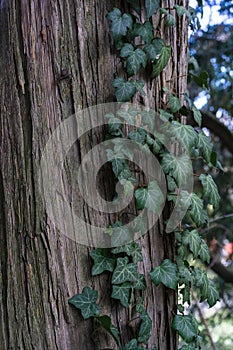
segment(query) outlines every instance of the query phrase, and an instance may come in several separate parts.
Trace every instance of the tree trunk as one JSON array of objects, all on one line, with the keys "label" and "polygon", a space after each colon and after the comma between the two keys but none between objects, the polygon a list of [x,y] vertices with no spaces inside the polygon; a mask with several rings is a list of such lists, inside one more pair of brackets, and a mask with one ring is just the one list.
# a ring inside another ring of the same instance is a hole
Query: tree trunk
[{"label": "tree trunk", "polygon": [[[120,330],[122,343],[125,344],[133,338],[135,330],[127,324],[130,311],[121,307],[117,301],[110,300],[110,283],[108,274],[92,278],[91,273],[92,262],[89,256],[89,248],[76,243],[57,229],[47,214],[40,194],[37,172],[42,152],[51,134],[62,121],[80,109],[101,103],[114,101],[114,92],[112,82],[115,72],[122,73],[121,63],[114,51],[106,15],[114,7],[120,7],[129,11],[124,1],[82,0],[30,1],[0,0],[0,38],[1,50],[0,63],[2,73],[0,83],[0,128],[1,132],[0,147],[1,152],[0,165],[0,216],[1,262],[0,279],[1,292],[0,315],[0,343],[2,349],[46,349],[88,350],[109,348],[116,349],[115,345],[105,332],[97,330],[91,320],[84,321],[79,312],[68,305],[68,299],[79,292],[87,285],[99,291],[99,300],[104,311],[112,317],[113,322]],[[143,78],[146,83],[144,103],[157,110],[165,103],[162,88],[166,86],[182,99],[186,89],[187,57],[187,21],[184,16],[177,18],[177,27],[165,28],[164,21],[158,22],[158,14],[154,19],[158,32],[172,47],[172,56],[166,69],[158,78],[151,80],[149,76]],[[176,312],[176,292],[162,286],[155,287],[146,276],[148,289],[142,293],[145,306],[153,321],[153,329],[148,349],[156,347],[160,350],[177,349],[177,337],[171,328],[172,319]],[[163,233],[163,219],[161,218],[145,237],[140,239],[144,260],[141,268],[147,276],[152,267],[159,265],[165,257],[174,260],[175,248],[174,235]],[[91,136],[75,145],[75,154],[79,165],[83,156],[101,138],[93,132]],[[165,0],[162,7],[171,8],[179,1]],[[109,190],[110,183],[102,179],[101,186],[106,195]],[[77,210],[84,211],[80,200],[77,204]],[[69,182],[64,179],[64,187]],[[182,3],[187,6],[186,0]]]}]

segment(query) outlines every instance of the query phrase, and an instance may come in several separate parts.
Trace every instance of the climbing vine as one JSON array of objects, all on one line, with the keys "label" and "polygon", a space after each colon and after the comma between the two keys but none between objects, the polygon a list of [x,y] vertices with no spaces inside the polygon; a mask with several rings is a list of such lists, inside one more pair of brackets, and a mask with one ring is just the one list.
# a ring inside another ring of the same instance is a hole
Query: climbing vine
[{"label": "climbing vine", "polygon": [[[142,23],[137,17],[127,13],[122,13],[117,7],[107,14],[116,50],[122,60],[125,71],[123,76],[116,76],[113,82],[116,100],[123,103],[117,112],[107,114],[109,149],[107,151],[107,156],[112,165],[113,173],[123,186],[125,197],[133,191],[136,208],[139,212],[146,208],[154,213],[159,213],[165,199],[175,206],[178,202],[185,207],[187,212],[184,219],[175,230],[177,246],[177,255],[175,261],[165,259],[159,266],[155,266],[149,273],[151,281],[157,286],[162,283],[165,287],[179,291],[178,314],[173,317],[172,328],[178,332],[186,344],[182,346],[181,350],[192,350],[200,347],[201,343],[196,320],[193,315],[185,313],[184,303],[190,304],[193,291],[198,296],[200,301],[206,300],[211,308],[220,297],[214,285],[208,278],[203,266],[210,261],[209,249],[198,229],[204,224],[208,224],[207,204],[217,208],[220,200],[217,187],[212,176],[204,171],[197,179],[202,187],[202,194],[192,193],[180,188],[192,171],[189,159],[201,159],[210,168],[222,168],[212,148],[210,140],[201,129],[201,114],[186,94],[186,107],[183,106],[179,98],[165,87],[163,88],[168,97],[168,105],[156,113],[152,110],[140,110],[140,124],[137,120],[139,111],[135,106],[128,104],[136,93],[145,95],[143,82],[134,78],[140,70],[151,71],[151,78],[158,77],[167,65],[172,53],[172,48],[161,37],[154,37],[154,29],[151,18],[155,13],[159,14],[167,27],[176,26],[176,18],[169,9],[160,8],[160,0],[145,0],[145,7],[141,9],[141,0],[127,0],[137,14],[145,10],[146,20]],[[91,251],[90,255],[93,261],[92,277],[108,271],[111,276],[112,289],[111,297],[119,301],[123,307],[129,308],[135,301],[135,291],[146,291],[145,275],[138,273],[138,263],[143,260],[140,245],[131,238],[136,231],[144,232],[145,226],[143,218],[139,216],[135,222],[133,234],[121,221],[116,221],[105,232],[112,240],[113,249],[96,249]],[[112,336],[120,350],[136,350],[145,349],[151,334],[152,321],[143,305],[143,300],[137,301],[136,310],[141,320],[136,337],[127,344],[121,344],[119,333],[108,315],[102,315],[100,306],[96,303],[98,296],[98,292],[86,286],[81,293],[72,297],[69,302],[80,310],[84,319],[92,318],[98,323]],[[139,186],[126,158],[133,161],[135,150],[120,143],[122,138],[135,141],[145,156],[150,152],[157,156],[166,178],[167,194],[165,198],[157,181],[152,181],[145,185]],[[175,5],[172,12],[178,16],[186,16],[193,29],[197,23],[193,10],[188,10],[183,6]],[[178,156],[169,152],[165,145],[165,137],[178,142],[187,152]],[[197,126],[193,127],[181,122],[181,116],[192,113]],[[154,135],[149,132],[152,128],[157,114],[163,123]],[[207,84],[207,77],[204,72],[200,77],[192,77],[198,82]],[[125,123],[135,126],[130,130],[125,132]]]}]

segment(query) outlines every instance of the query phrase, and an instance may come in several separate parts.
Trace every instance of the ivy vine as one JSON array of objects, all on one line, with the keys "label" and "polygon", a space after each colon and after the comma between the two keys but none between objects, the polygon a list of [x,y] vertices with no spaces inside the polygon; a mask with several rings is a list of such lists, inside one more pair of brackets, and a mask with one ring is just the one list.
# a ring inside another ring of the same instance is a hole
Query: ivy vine
[{"label": "ivy vine", "polygon": [[[167,200],[176,204],[180,184],[189,176],[191,169],[187,158],[200,159],[210,168],[215,167],[221,169],[221,165],[218,161],[209,138],[201,130],[201,115],[191,100],[186,95],[187,108],[183,107],[178,97],[164,88],[164,92],[168,94],[169,107],[158,111],[160,117],[166,125],[166,134],[172,139],[178,139],[187,152],[186,156],[176,157],[164,148],[164,135],[162,130],[154,136],[146,132],[145,128],[139,127],[135,128],[126,135],[124,131],[124,122],[135,125],[138,112],[137,108],[120,109],[116,115],[110,114],[106,115],[108,125],[109,143],[113,146],[107,150],[107,156],[112,165],[112,169],[116,178],[121,182],[126,196],[133,191],[137,210],[147,209],[155,213],[159,212],[164,199],[160,187],[156,181],[152,181],[141,187],[136,187],[136,181],[125,158],[133,161],[134,153],[130,147],[121,146],[121,137],[136,141],[144,153],[153,152],[158,158],[166,177],[167,189]],[[180,334],[186,344],[182,346],[181,350],[192,350],[198,348],[201,343],[196,320],[192,314],[185,314],[183,304],[191,302],[191,291],[195,291],[201,301],[206,300],[211,308],[219,299],[218,293],[202,266],[210,261],[209,248],[198,230],[204,223],[208,223],[207,203],[217,209],[220,199],[217,187],[212,176],[204,172],[198,177],[202,190],[202,195],[182,190],[179,194],[182,203],[188,204],[188,210],[184,222],[175,232],[177,244],[177,255],[174,262],[166,258],[159,266],[153,267],[149,274],[151,281],[157,286],[162,283],[166,287],[174,290],[178,288],[181,302],[177,305],[179,313],[173,317],[172,328]],[[161,18],[167,27],[176,26],[176,19],[169,9],[160,8],[160,0],[145,0],[146,21],[143,23],[137,18],[128,13],[122,13],[117,7],[107,14],[116,49],[123,62],[127,78],[116,76],[113,82],[117,102],[129,102],[137,92],[144,96],[144,83],[133,78],[140,70],[151,67],[151,77],[156,78],[167,65],[171,55],[172,49],[162,38],[154,37],[154,30],[151,18],[155,13],[160,13]],[[143,260],[141,249],[138,243],[134,241],[111,249],[94,249],[90,254],[93,261],[92,276],[99,275],[105,271],[111,274],[112,291],[111,297],[119,301],[123,307],[128,308],[134,301],[134,294],[136,290],[146,290],[145,275],[138,273],[138,263]],[[136,350],[145,349],[150,337],[152,328],[152,320],[143,305],[142,301],[137,304],[136,309],[141,321],[136,337],[127,344],[121,344],[119,333],[108,315],[102,315],[100,307],[97,303],[98,293],[86,286],[81,293],[72,297],[69,302],[80,310],[84,319],[92,318],[102,326],[112,337],[120,350]],[[182,6],[175,5],[173,9],[177,16],[186,16],[192,27],[197,24],[193,9],[189,10]],[[181,124],[177,115],[186,113],[189,108],[199,128]],[[121,222],[116,222],[105,231],[113,239],[116,228],[118,236],[122,228],[122,236],[130,234]],[[151,126],[155,117],[155,112],[150,110],[141,112],[142,125]],[[137,13],[141,12],[141,0],[126,0]],[[207,86],[207,77],[205,71],[200,77],[194,76],[195,81]],[[136,231],[143,230],[144,221],[139,219],[136,224]],[[200,263],[193,264],[194,260]]]}]

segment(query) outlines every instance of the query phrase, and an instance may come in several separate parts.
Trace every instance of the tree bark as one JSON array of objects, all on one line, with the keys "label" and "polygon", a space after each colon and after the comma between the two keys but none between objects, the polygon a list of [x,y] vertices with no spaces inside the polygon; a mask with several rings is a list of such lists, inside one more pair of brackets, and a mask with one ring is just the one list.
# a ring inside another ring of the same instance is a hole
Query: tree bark
[{"label": "tree bark", "polygon": [[[62,121],[82,108],[106,102],[114,101],[114,93],[112,85],[114,74],[122,72],[122,66],[113,48],[112,41],[106,17],[107,12],[118,6],[125,8],[125,1],[59,0],[30,1],[2,0],[0,4],[0,61],[2,73],[0,83],[0,128],[1,132],[0,147],[0,192],[1,200],[0,215],[1,263],[0,276],[1,295],[0,312],[0,341],[2,349],[50,350],[71,349],[83,349],[88,350],[110,348],[116,350],[116,346],[105,333],[96,329],[92,321],[84,321],[79,312],[68,305],[68,299],[75,294],[80,293],[83,287],[87,285],[99,291],[99,301],[105,313],[111,315],[113,322],[120,330],[122,343],[125,344],[134,337],[135,330],[127,324],[130,311],[121,307],[118,302],[110,300],[110,282],[108,273],[94,279],[91,275],[92,262],[89,256],[89,249],[77,244],[57,229],[47,215],[39,189],[37,171],[43,149],[51,134]],[[153,321],[153,329],[148,349],[156,347],[160,350],[177,349],[177,337],[171,328],[171,323],[176,311],[176,292],[162,286],[154,287],[148,277],[151,268],[158,265],[167,257],[174,261],[175,247],[174,235],[163,233],[163,217],[155,226],[140,242],[143,252],[143,263],[140,269],[145,272],[148,289],[142,293],[145,306]],[[157,14],[153,20],[157,27],[156,34],[161,35],[172,48],[172,56],[166,69],[157,79],[151,80],[149,76],[142,77],[146,83],[144,103],[158,110],[165,102],[162,88],[166,86],[182,99],[186,89],[187,57],[187,21],[184,16],[177,19],[176,27],[166,28]],[[101,137],[93,133],[82,143],[77,143],[75,153],[79,165],[83,156]],[[165,0],[164,7],[172,9],[177,0]],[[110,185],[103,180],[101,186],[106,194]],[[77,205],[77,210],[83,211],[81,200]],[[183,0],[183,5],[187,7],[187,1]],[[68,180],[64,177],[64,187]]]}]

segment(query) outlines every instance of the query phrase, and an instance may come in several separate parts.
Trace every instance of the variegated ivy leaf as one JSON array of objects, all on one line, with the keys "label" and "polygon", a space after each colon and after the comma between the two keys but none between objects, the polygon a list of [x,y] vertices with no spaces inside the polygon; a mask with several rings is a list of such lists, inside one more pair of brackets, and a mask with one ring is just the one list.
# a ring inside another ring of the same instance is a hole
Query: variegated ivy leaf
[{"label": "variegated ivy leaf", "polygon": [[134,49],[133,45],[126,43],[122,48],[120,54],[121,57],[126,58],[126,69],[129,76],[136,74],[141,67],[142,66],[145,68],[147,62],[147,58],[145,52],[139,48],[135,50]]},{"label": "variegated ivy leaf", "polygon": [[153,181],[151,182],[150,182],[147,188],[140,188],[135,191],[136,205],[139,210],[142,209],[147,208],[155,213],[159,213],[161,209],[161,205],[162,205],[164,201],[164,197],[162,192],[157,182],[158,181]]},{"label": "variegated ivy leaf", "polygon": [[149,315],[142,305],[140,304],[138,304],[136,308],[136,311],[140,313],[141,324],[140,325],[138,336],[137,338],[138,342],[142,343],[147,344],[148,341],[151,335],[152,325],[152,321]]},{"label": "variegated ivy leaf", "polygon": [[211,175],[202,174],[199,176],[199,180],[201,181],[203,188],[204,195],[207,199],[208,198],[209,203],[213,205],[216,208],[218,208],[220,199],[220,197],[217,186],[213,179]]},{"label": "variegated ivy leaf", "polygon": [[188,125],[184,125],[176,121],[172,121],[170,129],[171,134],[175,136],[184,148],[189,151],[194,147],[196,146],[198,140],[198,136],[195,130],[192,126]]},{"label": "variegated ivy leaf", "polygon": [[92,289],[88,287],[84,287],[82,293],[74,296],[70,299],[69,298],[69,303],[73,305],[77,308],[81,310],[81,313],[84,319],[87,319],[96,315],[99,315],[100,311],[100,307],[96,303],[98,296],[98,292],[93,290]]},{"label": "variegated ivy leaf", "polygon": [[147,20],[144,24],[136,23],[134,25],[133,34],[135,37],[140,36],[141,36],[142,40],[146,43],[150,43],[152,40],[154,36],[153,33],[153,28],[152,24],[148,21]]},{"label": "variegated ivy leaf", "polygon": [[167,287],[172,289],[176,289],[178,281],[177,271],[177,267],[176,266],[173,262],[168,259],[165,259],[160,266],[156,267],[150,272],[150,276],[152,281],[156,286],[162,283]]},{"label": "variegated ivy leaf", "polygon": [[137,279],[139,275],[137,271],[137,264],[133,263],[129,263],[129,261],[127,257],[123,257],[125,258],[118,258],[117,261],[117,265],[113,273],[112,278],[112,283],[115,284],[120,284],[126,282],[135,282]]},{"label": "variegated ivy leaf", "polygon": [[194,258],[198,258],[196,257],[198,256],[201,243],[201,239],[199,234],[197,230],[193,230],[191,231],[185,230],[182,235],[182,241],[184,245],[189,245],[189,248],[190,250],[193,254]]},{"label": "variegated ivy leaf", "polygon": [[182,154],[178,156],[174,156],[173,154],[169,153],[164,153],[163,156],[161,164],[163,169],[165,173],[171,175],[176,181],[178,185],[179,185],[186,182],[188,178],[192,175],[192,165],[190,159],[186,154]]},{"label": "variegated ivy leaf", "polygon": [[139,244],[135,242],[131,242],[125,245],[116,247],[112,249],[111,252],[114,254],[122,253],[123,252],[127,254],[128,256],[132,256],[133,262],[136,263],[140,261],[142,261],[142,254]]},{"label": "variegated ivy leaf", "polygon": [[172,324],[172,328],[179,333],[182,338],[187,342],[189,343],[190,342],[197,336],[198,332],[198,328],[197,323],[193,316],[191,315],[176,315],[173,320]]},{"label": "variegated ivy leaf", "polygon": [[160,0],[145,0],[146,12],[147,18],[149,19],[158,9],[160,5]]},{"label": "variegated ivy leaf", "polygon": [[202,132],[200,132],[198,136],[198,149],[199,147],[202,151],[203,157],[207,163],[209,163],[211,159],[211,157],[213,146],[209,137],[208,137]]},{"label": "variegated ivy leaf", "polygon": [[94,265],[92,267],[92,275],[94,276],[100,274],[105,271],[110,271],[111,273],[114,269],[116,261],[116,259],[109,257],[106,256],[107,252],[107,250],[105,249],[97,249],[90,252],[90,254],[94,261]]},{"label": "variegated ivy leaf", "polygon": [[130,282],[126,282],[120,285],[113,285],[113,289],[112,292],[111,297],[115,299],[119,299],[122,305],[126,307],[129,307],[129,303],[130,293],[132,289],[132,285]]},{"label": "variegated ivy leaf", "polygon": [[203,200],[200,198],[194,193],[192,193],[191,196],[191,202],[190,213],[192,220],[197,224],[195,225],[200,226],[208,220],[208,218],[206,212],[204,212],[203,207]]},{"label": "variegated ivy leaf", "polygon": [[107,18],[112,22],[110,27],[113,35],[115,37],[121,36],[125,36],[127,32],[127,30],[132,28],[133,21],[131,15],[125,13],[122,15],[120,10],[116,8],[113,8],[115,9],[111,12],[107,14]]},{"label": "variegated ivy leaf", "polygon": [[171,55],[171,46],[163,46],[159,55],[158,59],[156,59],[153,65],[152,77],[157,77],[163,70],[167,65],[170,57]]}]

